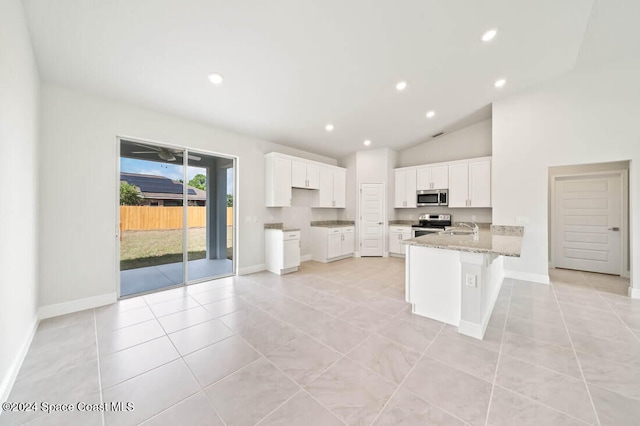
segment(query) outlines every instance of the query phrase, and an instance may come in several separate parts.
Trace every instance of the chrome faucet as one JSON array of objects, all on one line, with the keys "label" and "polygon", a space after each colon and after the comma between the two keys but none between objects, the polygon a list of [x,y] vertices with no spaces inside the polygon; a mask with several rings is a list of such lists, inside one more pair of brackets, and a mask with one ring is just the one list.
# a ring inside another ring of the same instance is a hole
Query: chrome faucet
[{"label": "chrome faucet", "polygon": [[470,225],[466,223],[459,223],[460,226],[464,226],[469,228],[473,230],[473,234],[475,239],[477,239],[479,235],[479,229],[478,225],[474,222],[472,222],[473,226]]}]

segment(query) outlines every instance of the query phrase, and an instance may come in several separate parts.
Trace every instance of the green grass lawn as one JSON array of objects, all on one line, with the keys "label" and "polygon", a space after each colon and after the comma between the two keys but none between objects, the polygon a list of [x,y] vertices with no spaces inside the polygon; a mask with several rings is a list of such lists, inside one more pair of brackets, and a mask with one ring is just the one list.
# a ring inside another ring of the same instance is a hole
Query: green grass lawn
[{"label": "green grass lawn", "polygon": [[[183,249],[183,230],[159,230],[157,231],[124,231],[120,245],[120,269],[125,270],[171,263],[181,262]],[[188,228],[188,260],[204,259],[206,255],[206,228]],[[228,248],[228,258],[230,258],[232,249]]]}]

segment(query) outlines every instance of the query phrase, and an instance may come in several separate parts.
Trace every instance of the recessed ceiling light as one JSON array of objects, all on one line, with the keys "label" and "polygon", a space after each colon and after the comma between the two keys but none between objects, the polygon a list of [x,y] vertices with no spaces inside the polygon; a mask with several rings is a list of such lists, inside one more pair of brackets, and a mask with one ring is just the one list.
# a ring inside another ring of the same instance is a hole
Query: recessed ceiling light
[{"label": "recessed ceiling light", "polygon": [[494,84],[495,87],[497,88],[501,88],[506,85],[506,80],[504,79],[498,79]]},{"label": "recessed ceiling light", "polygon": [[371,141],[370,140],[366,140],[362,143],[366,146],[370,146],[371,145]]},{"label": "recessed ceiling light", "polygon": [[407,82],[405,81],[401,81],[396,84],[396,88],[398,91],[402,91],[406,89],[407,85]]},{"label": "recessed ceiling light", "polygon": [[215,85],[219,85],[222,84],[223,80],[223,76],[221,74],[217,73],[210,73],[208,76],[209,81],[213,84]]},{"label": "recessed ceiling light", "polygon": [[426,117],[429,118],[433,118],[435,115],[435,111],[431,110],[426,113]]},{"label": "recessed ceiling light", "polygon": [[498,30],[496,29],[491,29],[487,31],[482,35],[481,40],[484,42],[488,42],[494,39],[497,34]]},{"label": "recessed ceiling light", "polygon": [[330,123],[325,126],[326,131],[331,132],[334,130],[334,125]]}]

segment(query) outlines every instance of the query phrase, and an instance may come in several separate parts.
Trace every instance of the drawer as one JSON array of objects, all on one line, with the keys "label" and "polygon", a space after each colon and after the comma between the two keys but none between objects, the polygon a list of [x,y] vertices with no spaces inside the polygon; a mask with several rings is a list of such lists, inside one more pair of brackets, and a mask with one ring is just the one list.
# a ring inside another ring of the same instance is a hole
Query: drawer
[{"label": "drawer", "polygon": [[342,228],[329,228],[328,233],[329,234],[341,234],[342,232]]},{"label": "drawer", "polygon": [[284,232],[283,230],[283,239],[284,241],[293,240],[299,240],[300,238],[300,231],[290,231]]},{"label": "drawer", "polygon": [[389,232],[400,233],[410,233],[411,231],[411,227],[409,226],[390,226],[389,228]]},{"label": "drawer", "polygon": [[342,233],[354,233],[354,227],[351,226],[351,227],[340,228],[342,229]]}]

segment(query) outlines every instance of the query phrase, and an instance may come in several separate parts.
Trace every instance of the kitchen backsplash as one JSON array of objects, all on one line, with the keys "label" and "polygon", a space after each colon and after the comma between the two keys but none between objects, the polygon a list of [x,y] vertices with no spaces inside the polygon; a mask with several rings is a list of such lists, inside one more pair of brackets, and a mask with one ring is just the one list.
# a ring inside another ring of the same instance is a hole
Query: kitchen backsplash
[{"label": "kitchen backsplash", "polygon": [[423,208],[407,209],[395,209],[395,219],[400,220],[416,220],[422,214],[450,214],[453,222],[463,222],[472,221],[475,215],[475,221],[481,223],[492,223],[492,208],[459,208],[437,207],[421,207]]}]

